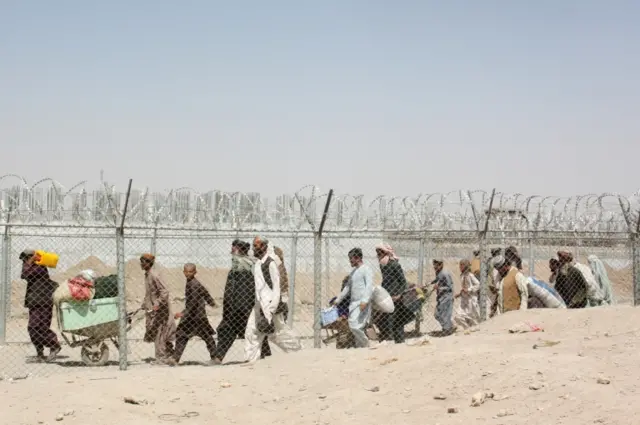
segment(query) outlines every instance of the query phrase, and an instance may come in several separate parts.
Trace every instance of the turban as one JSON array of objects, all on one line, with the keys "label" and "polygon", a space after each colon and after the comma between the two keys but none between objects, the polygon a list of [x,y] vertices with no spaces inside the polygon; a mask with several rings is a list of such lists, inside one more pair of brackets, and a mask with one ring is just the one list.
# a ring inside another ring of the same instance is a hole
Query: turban
[{"label": "turban", "polygon": [[144,253],[146,254],[141,255],[140,260],[143,261],[150,263],[154,263],[155,261],[155,257],[154,255],[149,253]]},{"label": "turban", "polygon": [[392,247],[388,244],[387,243],[383,243],[376,246],[375,249],[381,251],[388,256],[390,260],[399,260],[399,257],[397,257]]},{"label": "turban", "polygon": [[495,269],[499,269],[506,265],[507,263],[507,261],[502,255],[498,256],[493,259],[493,266]]},{"label": "turban", "polygon": [[573,256],[570,252],[564,251],[557,251],[558,259],[559,259],[561,263],[569,263],[573,261]]}]

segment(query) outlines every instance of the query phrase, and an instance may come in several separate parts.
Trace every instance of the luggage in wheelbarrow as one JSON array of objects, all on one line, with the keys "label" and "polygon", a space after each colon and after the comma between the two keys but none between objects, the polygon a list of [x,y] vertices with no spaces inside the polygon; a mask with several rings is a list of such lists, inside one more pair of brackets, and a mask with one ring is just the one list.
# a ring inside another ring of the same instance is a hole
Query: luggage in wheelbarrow
[{"label": "luggage in wheelbarrow", "polygon": [[111,275],[96,278],[94,284],[95,288],[95,292],[94,299],[113,298],[118,296],[118,282],[116,273]]},{"label": "luggage in wheelbarrow", "polygon": [[[109,349],[105,340],[111,340],[114,345],[118,347],[119,324],[118,298],[104,298],[85,301],[62,302],[58,307],[58,321],[61,334],[70,347],[82,346],[81,357],[83,362],[90,366],[100,366],[106,364],[109,358]],[[65,334],[71,334],[71,341]]]}]

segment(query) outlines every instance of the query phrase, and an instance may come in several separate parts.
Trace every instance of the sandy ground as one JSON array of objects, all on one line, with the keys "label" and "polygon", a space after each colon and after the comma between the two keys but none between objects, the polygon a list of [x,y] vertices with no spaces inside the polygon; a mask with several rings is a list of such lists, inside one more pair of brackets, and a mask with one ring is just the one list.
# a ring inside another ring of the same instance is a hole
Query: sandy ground
[{"label": "sandy ground", "polygon": [[[125,373],[111,367],[96,369],[72,369],[44,378],[30,378],[0,382],[3,406],[0,422],[10,424],[53,424],[58,416],[61,423],[94,425],[183,423],[192,425],[215,423],[249,424],[254,423],[304,424],[443,424],[632,424],[637,423],[640,349],[640,310],[621,306],[580,310],[538,310],[510,313],[483,324],[477,331],[412,345],[378,346],[373,349],[349,350],[322,349],[289,354],[279,353],[252,366],[231,365],[218,367],[186,366],[175,368],[135,366]],[[543,327],[544,331],[510,335],[508,329],[523,321]],[[473,394],[489,391],[494,396],[475,408],[470,406]],[[147,401],[140,405],[125,404],[125,396]],[[557,345],[532,348],[547,341]],[[445,400],[435,400],[441,394]]]}]

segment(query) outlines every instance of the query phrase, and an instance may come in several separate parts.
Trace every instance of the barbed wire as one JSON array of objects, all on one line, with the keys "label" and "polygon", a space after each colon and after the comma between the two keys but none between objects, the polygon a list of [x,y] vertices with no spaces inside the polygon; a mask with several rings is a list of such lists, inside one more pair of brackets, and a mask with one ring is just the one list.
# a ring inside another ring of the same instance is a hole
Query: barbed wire
[{"label": "barbed wire", "polygon": [[[332,199],[325,227],[326,231],[481,231],[488,214],[490,230],[523,232],[542,231],[613,233],[626,232],[635,227],[640,209],[640,190],[630,195],[611,193],[578,195],[564,198],[496,192],[491,213],[488,209],[491,193],[484,190],[459,190],[446,193],[420,194],[416,196],[380,196],[368,201],[363,195],[337,194]],[[258,193],[228,192],[216,190],[202,192],[186,187],[159,192],[148,188],[132,191],[126,221],[128,226],[162,226],[178,228],[207,228],[213,230],[235,230],[314,231],[319,223],[328,194],[316,186],[308,185],[293,194],[285,194],[269,200]],[[122,214],[126,193],[105,182],[98,189],[88,190],[88,181],[82,181],[68,188],[52,178],[44,178],[30,185],[25,178],[14,174],[0,175],[0,224],[72,224],[81,226],[114,225]]]}]

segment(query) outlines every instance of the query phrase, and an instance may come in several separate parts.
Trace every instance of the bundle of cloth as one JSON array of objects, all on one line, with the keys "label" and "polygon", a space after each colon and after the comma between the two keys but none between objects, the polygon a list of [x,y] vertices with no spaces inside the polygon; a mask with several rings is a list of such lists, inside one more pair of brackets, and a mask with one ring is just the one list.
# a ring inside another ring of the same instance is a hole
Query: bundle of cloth
[{"label": "bundle of cloth", "polygon": [[57,288],[53,295],[54,303],[58,305],[63,302],[76,301],[88,301],[94,298],[95,292],[95,285],[96,273],[92,270],[88,269],[81,272],[73,278],[67,280]]},{"label": "bundle of cloth", "polygon": [[533,277],[527,277],[527,286],[529,297],[528,304],[528,308],[567,308],[560,294],[553,288],[546,283]]}]

